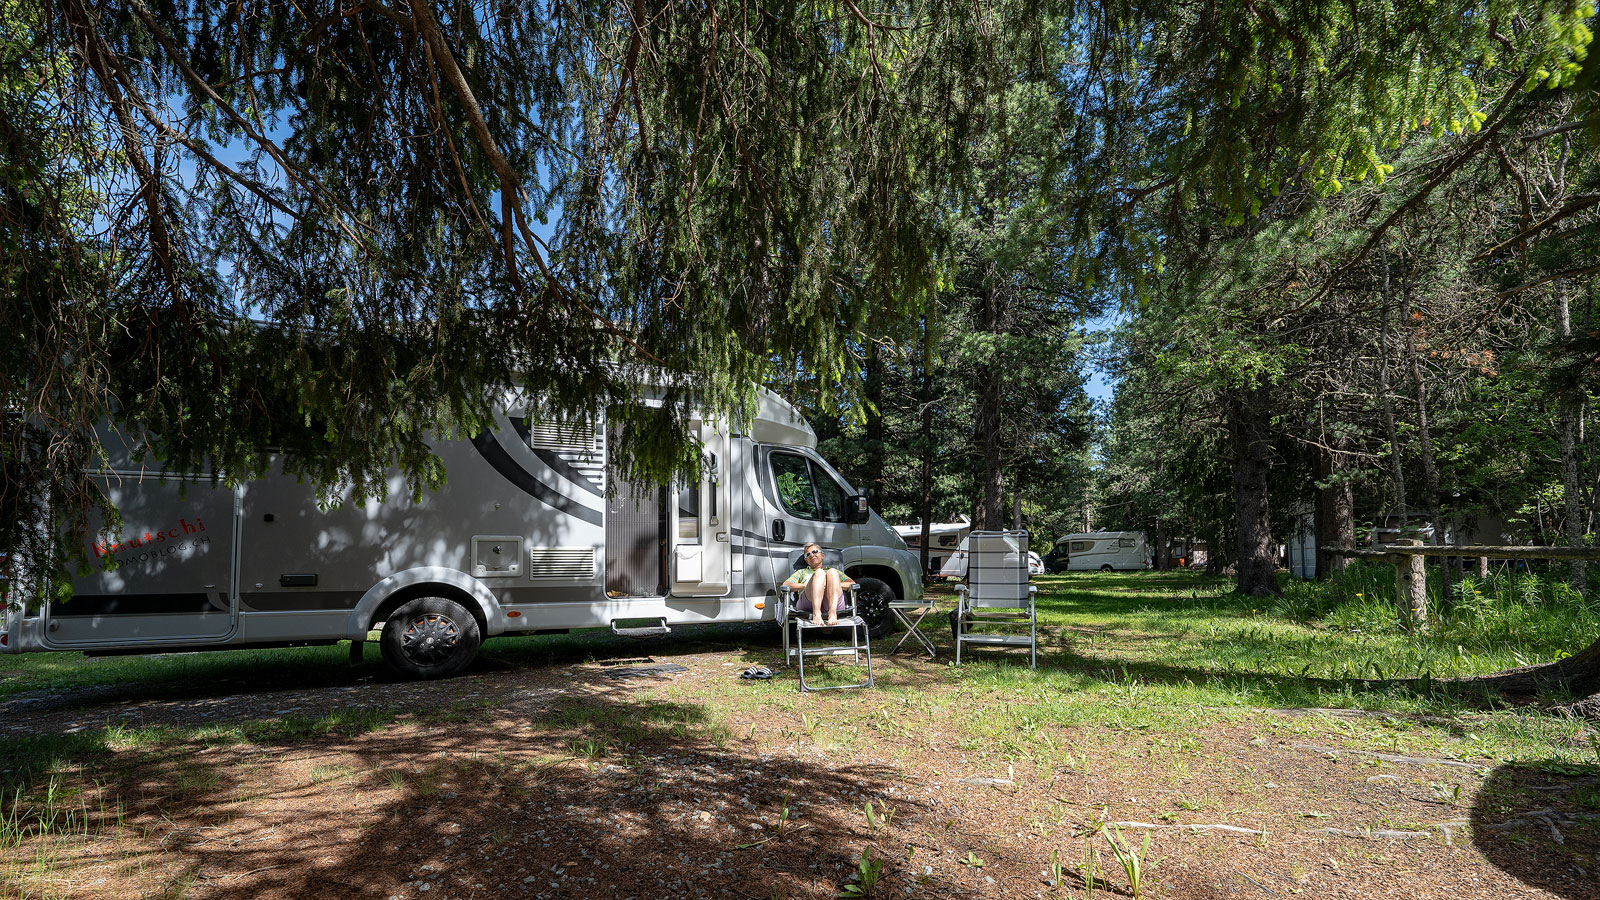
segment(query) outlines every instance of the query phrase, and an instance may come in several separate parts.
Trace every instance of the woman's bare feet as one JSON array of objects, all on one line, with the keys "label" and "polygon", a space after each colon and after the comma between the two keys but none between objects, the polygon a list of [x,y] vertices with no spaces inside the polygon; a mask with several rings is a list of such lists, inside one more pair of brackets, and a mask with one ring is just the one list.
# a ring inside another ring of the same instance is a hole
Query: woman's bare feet
[{"label": "woman's bare feet", "polygon": [[835,617],[835,619],[828,619],[825,624],[830,627],[838,625],[838,621]]},{"label": "woman's bare feet", "polygon": [[819,616],[814,616],[810,619],[810,623],[815,626],[820,626],[824,624],[824,620]]}]

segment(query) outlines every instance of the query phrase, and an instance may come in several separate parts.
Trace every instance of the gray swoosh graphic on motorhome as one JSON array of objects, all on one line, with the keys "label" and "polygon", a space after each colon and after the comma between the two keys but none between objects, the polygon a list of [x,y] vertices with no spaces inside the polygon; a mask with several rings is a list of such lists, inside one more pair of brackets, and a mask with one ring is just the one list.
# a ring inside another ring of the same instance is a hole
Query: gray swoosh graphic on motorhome
[{"label": "gray swoosh graphic on motorhome", "polygon": [[471,443],[490,465],[517,488],[549,506],[588,523],[598,526],[603,524],[602,513],[573,501],[541,482],[509,456],[489,431],[483,431],[471,438]]},{"label": "gray swoosh graphic on motorhome", "polygon": [[730,545],[735,552],[742,552],[748,555],[769,557],[775,559],[788,559],[793,552],[780,549],[771,549],[760,546],[735,542]]},{"label": "gray swoosh graphic on motorhome", "polygon": [[[604,492],[601,487],[555,452],[547,449],[532,449],[533,453],[546,465],[562,477],[595,496],[603,496]],[[531,431],[525,416],[512,415],[509,419],[526,446],[531,442]]]},{"label": "gray swoosh graphic on motorhome", "polygon": [[772,539],[763,534],[734,527],[731,532],[735,535],[751,541],[763,543],[775,547],[788,547],[801,548],[806,542]]}]

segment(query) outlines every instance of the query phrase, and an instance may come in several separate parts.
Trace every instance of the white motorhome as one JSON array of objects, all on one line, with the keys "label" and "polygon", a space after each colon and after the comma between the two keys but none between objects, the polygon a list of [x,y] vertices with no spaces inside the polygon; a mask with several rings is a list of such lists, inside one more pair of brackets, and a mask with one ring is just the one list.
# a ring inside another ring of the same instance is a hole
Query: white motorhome
[{"label": "white motorhome", "polygon": [[[964,516],[958,522],[929,524],[928,529],[929,533],[928,566],[925,574],[938,574],[948,558],[964,545],[964,541],[971,530],[971,521]],[[914,554],[920,556],[923,525],[919,523],[892,527]]]},{"label": "white motorhome", "polygon": [[922,596],[919,561],[857,491],[816,453],[816,436],[794,407],[763,390],[758,414],[741,434],[718,420],[697,423],[705,454],[699,479],[670,487],[616,484],[605,421],[573,428],[529,420],[527,404],[508,392],[494,432],[433,444],[446,467],[448,484],[414,501],[397,476],[385,500],[320,509],[312,490],[282,472],[234,487],[213,484],[210,474],[154,471],[138,466],[129,437],[106,433],[112,463],[96,473],[124,520],[119,533],[88,548],[92,560],[114,557],[116,566],[75,579],[73,599],[29,611],[14,604],[5,611],[0,651],[162,652],[328,643],[364,641],[377,628],[385,663],[408,677],[443,677],[468,665],[484,637],[605,627],[636,636],[665,633],[675,626],[773,619],[775,588],[797,565],[799,547],[810,540],[837,552],[841,567],[860,584],[863,613],[888,623],[888,601]]},{"label": "white motorhome", "polygon": [[1046,564],[1052,572],[1071,571],[1089,571],[1142,570],[1152,568],[1152,552],[1142,531],[1099,531],[1101,532],[1071,534],[1058,537],[1051,552],[1046,558]]}]

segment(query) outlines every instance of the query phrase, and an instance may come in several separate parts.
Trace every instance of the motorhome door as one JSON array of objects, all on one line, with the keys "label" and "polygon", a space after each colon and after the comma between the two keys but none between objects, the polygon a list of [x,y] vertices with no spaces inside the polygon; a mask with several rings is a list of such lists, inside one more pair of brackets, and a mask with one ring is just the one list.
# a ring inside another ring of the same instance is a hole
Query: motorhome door
[{"label": "motorhome door", "polygon": [[100,484],[123,517],[119,531],[91,536],[90,561],[99,565],[115,559],[115,567],[74,579],[74,598],[62,603],[49,603],[45,610],[45,642],[48,647],[88,649],[99,646],[207,644],[227,639],[234,629],[237,597],[233,590],[235,517],[235,493],[230,487],[213,486],[209,478],[189,479],[145,473],[103,474]]},{"label": "motorhome door", "polygon": [[675,488],[676,501],[674,505],[676,524],[672,564],[673,570],[671,592],[674,596],[718,597],[728,595],[731,589],[732,559],[730,538],[732,519],[730,483],[730,440],[726,426],[715,423],[700,423],[698,427],[703,446],[700,470],[697,477],[681,477]]}]

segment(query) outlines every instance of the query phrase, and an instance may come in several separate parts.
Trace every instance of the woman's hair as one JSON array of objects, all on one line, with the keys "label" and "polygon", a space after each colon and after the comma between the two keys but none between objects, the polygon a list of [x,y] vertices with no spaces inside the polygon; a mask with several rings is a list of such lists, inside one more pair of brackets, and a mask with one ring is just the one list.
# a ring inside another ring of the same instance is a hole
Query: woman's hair
[{"label": "woman's hair", "polygon": [[824,550],[817,542],[808,542],[802,546],[802,554],[801,559],[804,564],[805,560],[805,556],[813,547],[820,551]]}]

